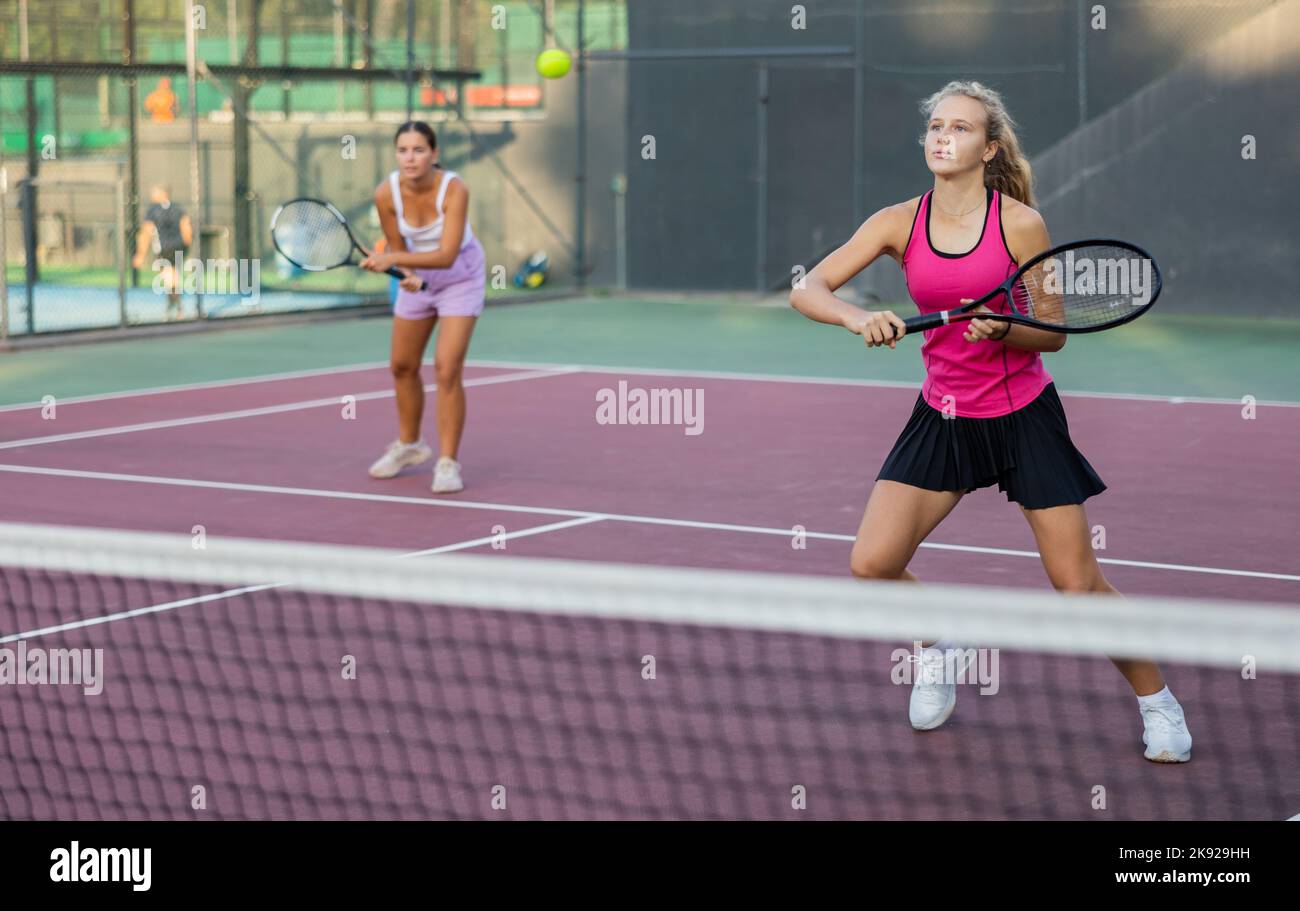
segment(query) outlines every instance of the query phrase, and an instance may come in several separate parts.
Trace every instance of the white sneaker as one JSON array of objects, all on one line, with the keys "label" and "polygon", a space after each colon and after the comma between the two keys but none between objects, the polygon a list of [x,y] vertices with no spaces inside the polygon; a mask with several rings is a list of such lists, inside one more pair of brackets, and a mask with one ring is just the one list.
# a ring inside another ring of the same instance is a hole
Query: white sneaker
[{"label": "white sneaker", "polygon": [[1144,723],[1143,741],[1146,746],[1144,757],[1154,762],[1188,762],[1191,757],[1192,738],[1187,728],[1181,705],[1175,702],[1164,706],[1139,707]]},{"label": "white sneaker", "polygon": [[421,441],[409,444],[403,443],[399,440],[392,443],[381,457],[369,467],[370,477],[382,479],[394,477],[405,467],[422,464],[430,459],[433,454],[431,448]]},{"label": "white sneaker", "polygon": [[914,671],[915,678],[909,704],[909,721],[915,730],[932,730],[942,725],[954,711],[956,698],[956,682],[965,672],[974,657],[974,650],[952,645],[945,648],[927,647],[921,649],[921,658],[909,657],[918,664]]},{"label": "white sneaker", "polygon": [[463,490],[464,486],[460,471],[460,464],[455,460],[445,456],[439,458],[435,466],[434,477],[431,489],[435,493],[454,493]]}]

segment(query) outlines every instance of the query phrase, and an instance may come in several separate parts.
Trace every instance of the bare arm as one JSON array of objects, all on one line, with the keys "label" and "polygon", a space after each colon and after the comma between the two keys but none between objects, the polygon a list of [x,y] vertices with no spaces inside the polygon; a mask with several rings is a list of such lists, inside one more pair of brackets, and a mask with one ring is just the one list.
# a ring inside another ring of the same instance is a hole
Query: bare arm
[{"label": "bare arm", "polygon": [[364,268],[380,272],[386,271],[387,266],[381,264],[387,261],[406,275],[401,281],[401,286],[410,291],[419,290],[424,284],[424,280],[409,268],[403,268],[396,265],[397,255],[406,255],[406,243],[398,228],[396,213],[389,183],[385,180],[375,191],[375,203],[386,242],[385,246],[386,252],[382,254],[371,253],[359,264]]},{"label": "bare arm", "polygon": [[790,304],[802,314],[815,321],[840,326],[863,336],[869,346],[887,344],[892,348],[905,331],[903,320],[891,311],[866,311],[836,297],[833,292],[885,253],[898,252],[900,228],[905,233],[906,206],[892,206],[878,211],[865,221],[848,241],[819,263],[790,294]]},{"label": "bare arm", "polygon": [[395,208],[393,202],[389,183],[385,180],[375,191],[374,200],[379,217],[381,226],[386,242],[385,248],[387,252],[394,253],[406,250],[405,241],[398,229]]},{"label": "bare arm", "polygon": [[191,218],[187,215],[183,215],[180,224],[180,229],[184,243],[187,247],[192,244],[193,238],[193,228]]},{"label": "bare arm", "polygon": [[152,221],[144,221],[137,233],[137,241],[136,252],[132,262],[133,268],[142,268],[147,253],[156,229]]}]

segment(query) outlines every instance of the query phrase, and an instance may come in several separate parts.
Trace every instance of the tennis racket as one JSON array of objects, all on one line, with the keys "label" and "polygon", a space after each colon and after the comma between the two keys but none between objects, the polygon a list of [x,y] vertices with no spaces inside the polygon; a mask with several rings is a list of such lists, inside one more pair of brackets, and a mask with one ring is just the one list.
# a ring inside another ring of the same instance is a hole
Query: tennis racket
[{"label": "tennis racket", "polygon": [[[271,222],[271,233],[275,249],[294,265],[308,271],[324,271],[346,265],[359,265],[354,253],[358,250],[364,257],[370,254],[356,239],[352,233],[346,219],[339,210],[327,202],[311,198],[297,198],[283,204],[275,212]],[[385,271],[398,279],[406,278],[406,273],[395,267]],[[422,280],[421,289],[427,288],[427,283]]]},{"label": "tennis racket", "polygon": [[[1162,288],[1161,272],[1151,255],[1136,245],[1116,240],[1090,239],[1057,246],[1035,256],[1000,285],[974,301],[959,308],[910,317],[904,320],[908,335],[961,320],[982,319],[1005,321],[1063,333],[1087,333],[1113,328],[1143,315],[1155,302]],[[972,312],[984,303],[994,312]]]}]

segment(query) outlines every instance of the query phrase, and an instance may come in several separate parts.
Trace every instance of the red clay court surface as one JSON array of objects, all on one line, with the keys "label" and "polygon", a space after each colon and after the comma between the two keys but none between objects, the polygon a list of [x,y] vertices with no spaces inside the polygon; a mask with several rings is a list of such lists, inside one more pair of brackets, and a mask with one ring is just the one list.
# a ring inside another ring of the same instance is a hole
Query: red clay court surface
[{"label": "red clay court surface", "polygon": [[[0,520],[190,533],[199,524],[211,535],[493,553],[489,542],[504,529],[509,555],[834,575],[846,574],[849,550],[872,479],[916,399],[916,389],[848,382],[736,378],[614,369],[482,364],[468,367],[469,421],[461,455],[468,490],[456,496],[432,496],[428,465],[387,481],[371,480],[365,470],[395,433],[389,373],[380,366],[277,379],[59,402],[53,421],[38,406],[0,409]],[[1300,489],[1293,481],[1300,408],[1261,404],[1255,420],[1243,420],[1239,405],[1063,393],[1073,437],[1111,489],[1087,504],[1090,522],[1105,529],[1104,569],[1123,593],[1294,603],[1300,578],[1290,544],[1300,536]],[[926,581],[1049,589],[1028,528],[1017,508],[993,489],[968,496],[919,552],[911,567]],[[1114,738],[1094,747],[1096,763],[1138,763],[1129,773],[1150,788],[1171,771],[1197,790],[1213,794],[1229,778],[1243,786],[1226,804],[1198,804],[1190,798],[1134,815],[1282,818],[1300,810],[1300,766],[1285,795],[1255,794],[1248,760],[1240,756],[1244,719],[1202,715],[1193,722],[1199,760],[1176,770],[1143,763],[1138,749],[1111,756]],[[704,389],[703,433],[689,435],[681,425],[604,426],[596,422],[597,391],[628,386]],[[60,787],[23,780],[23,800],[0,815],[74,816],[185,815],[148,790],[91,811],[72,797],[43,805],[37,796]],[[10,775],[28,777],[43,750],[40,726],[52,718],[7,697],[3,729],[32,732],[13,741]],[[223,737],[220,729],[192,725],[165,733],[183,743],[153,780],[162,782]],[[433,810],[408,793],[375,799],[391,815],[478,815],[452,793]],[[271,800],[230,815],[353,815],[353,810]],[[158,637],[159,647],[188,640],[179,609],[130,639]],[[780,806],[702,802],[702,814],[780,816]],[[923,746],[900,746],[895,758],[956,749],[955,733],[936,732]],[[88,646],[125,635],[130,619],[84,630],[72,637]],[[138,743],[107,767],[137,768],[147,760],[149,737],[137,731]],[[1137,725],[1130,699],[1116,675],[1118,725]],[[1002,796],[1007,816],[1034,816],[1043,803]],[[53,603],[41,606],[40,624],[85,620]],[[871,804],[846,798],[830,816],[870,813]],[[406,645],[381,638],[374,647],[416,662]],[[1278,716],[1281,743],[1296,741],[1295,721]],[[536,802],[536,815],[564,815],[562,801]],[[94,722],[64,704],[70,727]],[[808,531],[806,549],[791,547],[796,525]],[[1183,691],[1210,691],[1208,682],[1188,679]],[[904,713],[907,694],[885,693]],[[949,761],[944,774],[961,781],[963,772]],[[303,684],[272,675],[290,693]],[[293,624],[266,632],[294,638]],[[362,615],[339,621],[364,631]],[[229,724],[253,710],[235,705]],[[1067,799],[1047,785],[1043,799]],[[1061,714],[1082,724],[1087,711]],[[40,704],[57,697],[24,695]]]}]

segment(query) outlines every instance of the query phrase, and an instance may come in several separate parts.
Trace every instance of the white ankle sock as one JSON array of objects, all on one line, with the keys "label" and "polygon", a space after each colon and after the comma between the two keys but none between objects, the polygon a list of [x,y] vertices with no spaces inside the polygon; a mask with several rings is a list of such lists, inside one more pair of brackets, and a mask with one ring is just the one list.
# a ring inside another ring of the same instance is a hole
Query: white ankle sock
[{"label": "white ankle sock", "polygon": [[1147,695],[1137,696],[1140,707],[1150,707],[1157,706],[1178,705],[1177,701],[1173,696],[1167,685],[1160,691],[1156,693]]}]

